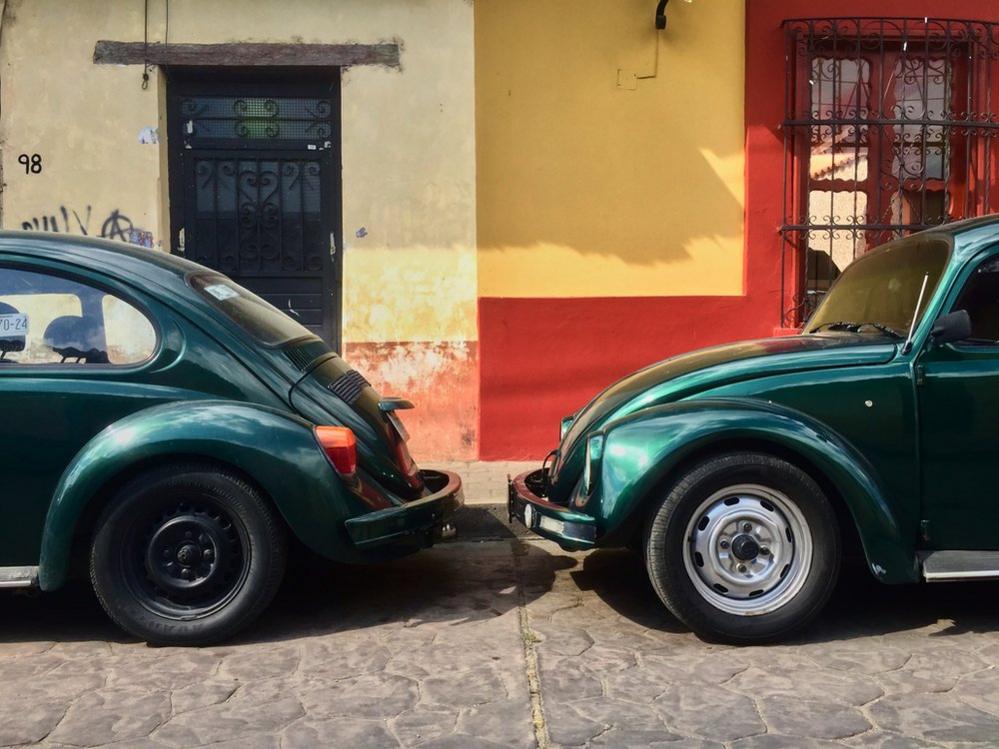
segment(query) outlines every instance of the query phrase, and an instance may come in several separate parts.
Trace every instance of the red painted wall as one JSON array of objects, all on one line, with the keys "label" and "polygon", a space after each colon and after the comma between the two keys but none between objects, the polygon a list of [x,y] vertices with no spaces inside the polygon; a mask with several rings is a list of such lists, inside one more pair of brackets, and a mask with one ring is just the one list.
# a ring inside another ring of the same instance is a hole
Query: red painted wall
[{"label": "red painted wall", "polygon": [[560,418],[578,409],[602,388],[636,368],[683,351],[720,342],[771,335],[780,324],[780,245],[778,229],[782,221],[783,138],[778,128],[784,114],[784,37],[781,24],[786,18],[839,16],[946,17],[999,21],[999,0],[836,0],[747,0],[746,37],[746,180],[744,297],[711,297],[532,299],[481,298],[479,302],[480,390],[480,457],[485,460],[512,459],[540,459],[556,445]]},{"label": "red painted wall", "polygon": [[576,410],[607,385],[639,367],[694,347],[765,334],[763,321],[777,316],[749,310],[750,301],[746,297],[624,298],[554,299],[480,299],[479,307],[482,402],[480,456],[484,460],[541,458],[557,444],[560,418]]}]

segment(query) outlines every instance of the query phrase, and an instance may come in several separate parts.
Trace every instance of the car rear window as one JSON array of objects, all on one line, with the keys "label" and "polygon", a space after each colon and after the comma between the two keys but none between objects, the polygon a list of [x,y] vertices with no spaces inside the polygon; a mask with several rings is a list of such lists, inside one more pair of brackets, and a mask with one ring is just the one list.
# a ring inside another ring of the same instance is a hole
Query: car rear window
[{"label": "car rear window", "polygon": [[213,306],[261,343],[271,346],[279,346],[298,339],[315,338],[315,334],[283,312],[225,276],[218,274],[198,274],[191,277],[189,281],[192,287]]}]

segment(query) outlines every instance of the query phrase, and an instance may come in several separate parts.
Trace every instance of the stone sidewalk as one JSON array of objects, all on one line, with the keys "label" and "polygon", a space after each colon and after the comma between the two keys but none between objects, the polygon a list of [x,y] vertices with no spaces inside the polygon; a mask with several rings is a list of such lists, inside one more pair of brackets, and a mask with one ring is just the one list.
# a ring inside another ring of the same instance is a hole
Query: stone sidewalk
[{"label": "stone sidewalk", "polygon": [[548,542],[511,539],[449,543],[397,562],[368,568],[318,567],[295,571],[260,624],[233,643],[204,649],[151,648],[123,637],[104,617],[89,590],[83,584],[48,596],[0,595],[0,745],[160,747],[497,747],[872,747],[999,746],[999,600],[995,584],[881,587],[862,570],[847,572],[820,623],[794,643],[769,647],[735,648],[702,643],[664,612],[645,579],[639,555],[613,550],[569,555]]},{"label": "stone sidewalk", "polygon": [[458,473],[462,478],[466,504],[471,506],[487,504],[505,504],[507,496],[507,476],[512,477],[525,472],[537,469],[541,466],[541,457],[536,461],[510,461],[438,462],[428,461],[425,467],[447,470]]}]

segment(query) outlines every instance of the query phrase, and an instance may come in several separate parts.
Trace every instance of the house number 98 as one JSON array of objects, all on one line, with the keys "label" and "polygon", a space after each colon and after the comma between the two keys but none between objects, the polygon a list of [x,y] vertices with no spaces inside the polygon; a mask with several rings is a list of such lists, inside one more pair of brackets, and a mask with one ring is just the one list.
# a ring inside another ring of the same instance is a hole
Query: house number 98
[{"label": "house number 98", "polygon": [[35,153],[30,156],[25,153],[23,153],[18,156],[18,163],[24,166],[25,174],[39,174],[42,170],[42,160],[40,154]]}]

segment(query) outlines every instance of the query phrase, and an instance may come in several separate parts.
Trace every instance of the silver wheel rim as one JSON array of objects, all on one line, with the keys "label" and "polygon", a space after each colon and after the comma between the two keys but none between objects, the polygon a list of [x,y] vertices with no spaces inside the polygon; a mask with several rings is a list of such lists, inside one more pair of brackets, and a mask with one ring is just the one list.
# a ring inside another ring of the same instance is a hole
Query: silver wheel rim
[{"label": "silver wheel rim", "polygon": [[685,533],[684,564],[688,575],[698,593],[713,606],[730,614],[754,616],[773,612],[794,598],[808,577],[812,558],[812,537],[806,520],[796,504],[782,492],[760,485],[745,484],[731,486],[714,493],[703,502],[692,515]]}]

